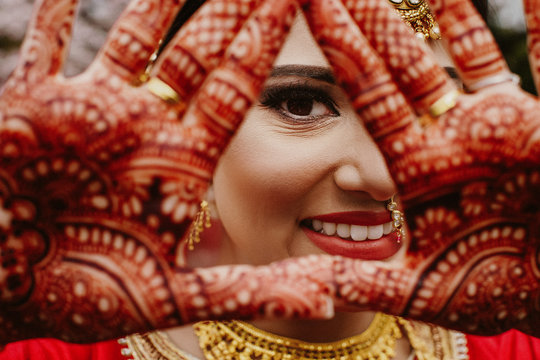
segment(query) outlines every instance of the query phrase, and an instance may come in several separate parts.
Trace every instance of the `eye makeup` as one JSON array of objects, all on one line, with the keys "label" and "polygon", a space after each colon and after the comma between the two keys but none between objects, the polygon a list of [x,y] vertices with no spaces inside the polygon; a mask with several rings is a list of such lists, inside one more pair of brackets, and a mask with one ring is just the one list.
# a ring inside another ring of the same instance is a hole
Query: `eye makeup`
[{"label": "eye makeup", "polygon": [[325,118],[340,116],[337,105],[331,94],[326,90],[307,81],[300,82],[295,81],[293,82],[279,83],[267,86],[263,91],[260,97],[260,105],[265,108],[275,111],[283,119],[292,123],[302,123],[318,121]]}]

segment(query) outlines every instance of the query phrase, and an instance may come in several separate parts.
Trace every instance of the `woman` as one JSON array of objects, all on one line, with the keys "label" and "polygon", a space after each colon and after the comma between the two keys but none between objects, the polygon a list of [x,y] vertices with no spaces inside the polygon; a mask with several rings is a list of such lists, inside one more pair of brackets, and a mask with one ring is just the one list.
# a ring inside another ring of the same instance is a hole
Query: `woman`
[{"label": "woman", "polygon": [[[395,189],[381,154],[363,126],[357,122],[355,112],[342,91],[335,83],[329,64],[311,34],[303,16],[298,15],[276,60],[271,74],[262,91],[259,103],[252,108],[218,164],[208,198],[215,218],[212,231],[205,230],[193,252],[187,252],[189,265],[244,263],[263,264],[289,257],[323,253],[370,260],[386,260],[396,255],[409,240],[397,241],[387,206]],[[251,323],[254,327],[240,323],[199,323],[195,325],[166,331],[167,338],[157,333],[128,337],[123,343],[127,352],[131,351],[135,359],[148,357],[150,353],[194,355],[201,359],[256,358],[265,354],[271,358],[294,354],[293,358],[337,358],[348,352],[349,358],[367,358],[369,353],[375,358],[411,359],[434,358],[459,359],[472,358],[511,358],[519,354],[503,353],[511,347],[499,348],[501,340],[492,348],[483,348],[484,339],[470,338],[472,349],[463,334],[415,323],[397,321],[403,337],[391,340],[395,335],[382,317],[372,312],[341,312],[331,320],[258,320]],[[419,35],[431,39],[439,65],[453,70],[452,61],[437,42],[437,35],[431,27],[435,24],[425,16],[424,25],[417,29]],[[534,358],[540,350],[539,345],[523,336],[519,358]],[[336,342],[326,353],[304,350],[322,343]],[[402,12],[410,18],[414,10]],[[507,338],[521,335],[508,333]],[[347,350],[343,339],[349,339]],[[379,342],[370,344],[374,336]],[[292,345],[282,345],[287,339]]]},{"label": "woman", "polygon": [[[204,259],[211,264],[251,263],[263,264],[286,257],[322,253],[349,256],[369,260],[386,260],[402,255],[408,240],[392,230],[390,212],[387,208],[395,190],[382,156],[364,128],[356,119],[355,112],[335,83],[328,64],[309,32],[306,24],[300,16],[294,24],[292,32],[277,60],[272,74],[263,91],[259,105],[253,108],[220,161],[213,178],[213,195],[209,195],[214,215],[218,216],[224,229],[212,228],[215,233],[198,245],[190,261],[199,266]],[[397,359],[416,355],[420,358],[431,353],[423,347],[432,345],[450,347],[450,357],[461,354],[455,337],[445,331],[406,322],[401,323],[408,338],[399,339],[399,330],[390,318],[361,313],[339,313],[334,319],[322,322],[259,321],[257,327],[283,335],[316,342],[341,339],[366,330],[375,318],[388,332],[384,346],[378,344],[377,352],[390,356],[395,350]],[[202,357],[191,328],[172,330],[169,336],[183,349]],[[417,329],[438,332],[439,336],[446,337],[448,342],[424,343],[416,338]],[[90,239],[83,231],[67,227],[66,234],[74,233],[82,243]],[[169,213],[173,219],[187,209],[175,205],[173,196]],[[75,294],[86,294],[85,284],[75,288]],[[198,333],[203,334],[213,330],[200,324]],[[212,255],[196,256],[208,246]],[[85,319],[73,316],[73,321],[82,325]],[[136,211],[137,206],[132,204],[123,211]],[[239,293],[238,302],[230,306],[241,304],[244,294]],[[152,90],[163,97],[164,91]],[[341,151],[327,151],[334,146]],[[207,240],[220,241],[211,244]]]}]

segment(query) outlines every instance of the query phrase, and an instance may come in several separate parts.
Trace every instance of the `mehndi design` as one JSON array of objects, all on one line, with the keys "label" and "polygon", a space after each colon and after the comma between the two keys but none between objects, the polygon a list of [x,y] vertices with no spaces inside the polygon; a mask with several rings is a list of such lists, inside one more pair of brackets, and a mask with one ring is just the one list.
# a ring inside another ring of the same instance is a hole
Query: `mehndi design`
[{"label": "mehndi design", "polygon": [[[539,337],[539,250],[537,190],[540,184],[538,134],[538,101],[507,82],[458,97],[456,106],[422,129],[415,118],[456,87],[419,44],[404,40],[405,27],[383,0],[310,1],[308,15],[316,34],[363,120],[383,151],[402,197],[412,239],[407,258],[385,263],[319,256],[288,260],[265,267],[237,266],[192,270],[182,268],[180,242],[195,213],[218,158],[261,87],[295,12],[294,2],[286,0],[261,1],[219,0],[209,2],[177,36],[150,72],[176,90],[182,99],[176,106],[165,103],[138,81],[180,2],[172,0],[135,0],[117,24],[102,52],[86,73],[70,79],[60,75],[74,15],[76,0],[41,0],[23,48],[21,62],[3,89],[0,101],[0,342],[32,337],[51,336],[73,341],[87,342],[209,318],[268,316],[318,317],[331,315],[331,294],[337,302],[409,316],[472,332],[494,333],[514,326]],[[467,87],[496,75],[507,75],[507,69],[481,21],[466,0],[431,3]],[[539,29],[537,0],[525,1],[532,35]],[[538,64],[538,38],[530,37],[534,65]],[[354,20],[379,31],[358,30]],[[209,21],[213,16],[231,20],[218,22]],[[382,56],[376,57],[369,44]],[[451,27],[457,20],[463,27]]]},{"label": "mehndi design", "polygon": [[[315,0],[307,8],[312,28],[361,117],[383,151],[398,188],[408,222],[410,245],[405,257],[388,263],[357,262],[346,259],[336,260],[337,299],[342,302],[424,320],[474,333],[493,334],[514,327],[539,337],[540,309],[540,236],[538,230],[540,203],[538,196],[540,189],[540,105],[537,99],[523,92],[511,81],[512,77],[491,35],[468,0],[432,1],[432,6],[466,88],[482,84],[475,93],[461,95],[426,127],[420,126],[417,117],[426,114],[436,100],[455,91],[455,83],[439,68],[422,41],[403,41],[407,29],[386,2],[375,0],[358,1],[346,0]],[[528,1],[530,32],[535,34],[539,26],[537,19],[540,7]],[[532,50],[538,40],[533,37]]]},{"label": "mehndi design", "polygon": [[[263,315],[292,316],[325,316],[332,312],[329,296],[308,279],[294,278],[299,269],[293,265],[255,269],[249,266],[188,270],[181,267],[182,238],[207,187],[218,158],[263,83],[297,10],[294,1],[213,1],[206,5],[165,51],[150,75],[164,80],[182,94],[183,102],[172,106],[152,94],[139,81],[149,59],[181,4],[178,0],[134,0],[113,29],[101,53],[85,73],[69,79],[61,75],[77,0],[40,0],[37,5],[30,30],[23,47],[21,61],[4,88],[0,102],[0,259],[0,343],[30,337],[57,337],[65,340],[86,342],[112,338],[124,334],[194,321],[202,318]],[[221,22],[208,21],[220,17]]]}]

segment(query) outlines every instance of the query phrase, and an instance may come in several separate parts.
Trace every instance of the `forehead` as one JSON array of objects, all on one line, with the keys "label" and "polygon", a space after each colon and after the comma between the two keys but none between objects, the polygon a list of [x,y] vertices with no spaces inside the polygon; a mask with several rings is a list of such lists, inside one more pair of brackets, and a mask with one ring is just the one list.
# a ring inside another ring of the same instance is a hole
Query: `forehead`
[{"label": "forehead", "polygon": [[306,65],[330,67],[330,66],[322,51],[317,44],[309,29],[309,27],[303,14],[300,11],[296,16],[290,32],[275,62],[275,66],[295,64],[300,65]]},{"label": "forehead", "polygon": [[[298,12],[296,16],[290,32],[274,64],[276,66],[293,64],[323,67],[330,67],[328,61],[319,47],[309,29],[306,19],[302,13]],[[454,65],[441,40],[427,42],[432,51],[439,65],[446,67],[453,67]]]}]

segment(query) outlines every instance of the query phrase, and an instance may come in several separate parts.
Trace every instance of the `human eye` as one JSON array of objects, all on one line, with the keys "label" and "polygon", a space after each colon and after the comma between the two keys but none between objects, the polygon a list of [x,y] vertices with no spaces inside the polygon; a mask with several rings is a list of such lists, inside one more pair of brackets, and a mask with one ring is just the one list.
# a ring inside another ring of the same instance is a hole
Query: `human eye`
[{"label": "human eye", "polygon": [[271,110],[275,111],[283,118],[292,122],[312,122],[330,117],[335,117],[340,115],[335,102],[330,94],[325,90],[314,86],[303,84],[287,84],[283,85],[267,86],[261,95],[260,102],[262,106]]}]

